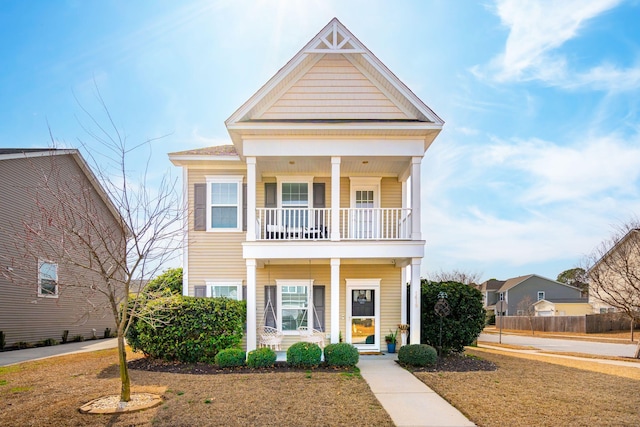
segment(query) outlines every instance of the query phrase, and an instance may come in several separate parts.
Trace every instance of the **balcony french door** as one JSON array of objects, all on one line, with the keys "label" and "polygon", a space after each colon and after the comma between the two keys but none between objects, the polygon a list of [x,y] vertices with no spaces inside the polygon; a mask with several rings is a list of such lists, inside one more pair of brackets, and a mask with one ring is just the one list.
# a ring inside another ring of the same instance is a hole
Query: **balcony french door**
[{"label": "balcony french door", "polygon": [[379,237],[380,233],[380,213],[378,209],[379,205],[377,186],[357,186],[352,189],[352,209],[350,215],[349,239],[374,239]]}]

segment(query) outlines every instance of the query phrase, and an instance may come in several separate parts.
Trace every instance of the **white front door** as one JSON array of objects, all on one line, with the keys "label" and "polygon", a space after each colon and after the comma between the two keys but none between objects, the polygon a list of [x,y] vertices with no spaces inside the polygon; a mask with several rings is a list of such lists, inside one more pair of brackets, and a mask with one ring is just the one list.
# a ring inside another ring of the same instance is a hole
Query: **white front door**
[{"label": "white front door", "polygon": [[361,351],[380,351],[381,347],[380,340],[380,279],[346,279],[347,296],[347,322],[346,326],[347,336],[347,342],[352,344]]}]

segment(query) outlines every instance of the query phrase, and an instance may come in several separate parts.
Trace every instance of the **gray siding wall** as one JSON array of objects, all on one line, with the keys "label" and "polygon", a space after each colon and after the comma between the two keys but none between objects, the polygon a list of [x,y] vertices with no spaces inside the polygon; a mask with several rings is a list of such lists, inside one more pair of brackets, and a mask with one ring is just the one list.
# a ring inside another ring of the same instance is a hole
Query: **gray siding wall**
[{"label": "gray siding wall", "polygon": [[531,302],[536,302],[538,291],[545,291],[545,299],[549,300],[566,299],[578,299],[582,296],[579,289],[570,287],[542,277],[533,276],[514,287],[508,290],[507,300],[508,304],[508,315],[517,315],[518,305],[527,295],[531,298]]},{"label": "gray siding wall", "polygon": [[[94,328],[98,337],[102,337],[107,326],[114,330],[113,314],[106,305],[107,301],[103,296],[95,294],[88,295],[85,289],[59,285],[59,298],[49,298],[39,297],[37,280],[38,260],[24,257],[16,241],[24,231],[23,221],[34,217],[36,189],[40,182],[42,172],[56,168],[61,178],[76,179],[84,174],[75,161],[70,155],[59,155],[54,158],[44,157],[26,159],[0,160],[0,266],[3,270],[13,264],[16,270],[20,270],[20,278],[9,281],[0,274],[0,330],[5,333],[7,347],[21,341],[33,343],[50,337],[60,341],[64,330],[69,330],[69,339],[76,335],[81,335],[90,339]],[[70,277],[76,277],[80,274],[70,266],[58,263],[58,282],[68,282]],[[48,203],[47,197],[40,193],[39,198],[40,203]],[[113,217],[106,213],[106,207],[103,203],[106,219],[113,221]],[[46,254],[42,254],[43,259],[51,258]],[[59,262],[53,258],[51,262]]]}]

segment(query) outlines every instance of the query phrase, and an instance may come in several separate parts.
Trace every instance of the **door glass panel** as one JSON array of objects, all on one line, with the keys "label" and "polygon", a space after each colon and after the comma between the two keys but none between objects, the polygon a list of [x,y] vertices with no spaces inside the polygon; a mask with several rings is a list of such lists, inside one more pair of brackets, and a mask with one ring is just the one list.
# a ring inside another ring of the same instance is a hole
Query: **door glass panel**
[{"label": "door glass panel", "polygon": [[376,344],[375,331],[375,290],[367,289],[356,289],[351,291],[352,295],[351,314],[352,318],[351,327],[352,344],[356,345],[361,344],[367,344],[371,345]]},{"label": "door glass panel", "polygon": [[352,344],[356,345],[363,344],[376,344],[375,339],[375,318],[360,319],[352,318]]}]

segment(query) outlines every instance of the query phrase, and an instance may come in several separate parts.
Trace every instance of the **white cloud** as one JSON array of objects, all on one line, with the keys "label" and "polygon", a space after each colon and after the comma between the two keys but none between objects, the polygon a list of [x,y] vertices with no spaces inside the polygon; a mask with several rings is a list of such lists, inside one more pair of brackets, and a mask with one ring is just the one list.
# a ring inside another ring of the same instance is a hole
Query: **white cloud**
[{"label": "white cloud", "polygon": [[[562,270],[577,265],[589,251],[610,233],[612,226],[627,220],[640,212],[640,134],[624,139],[614,135],[595,137],[583,134],[566,146],[537,139],[506,141],[488,138],[488,144],[481,144],[483,135],[463,144],[446,140],[432,146],[425,161],[429,166],[423,178],[423,231],[427,244],[423,275],[430,271],[455,268],[485,272],[489,278],[510,271],[513,275],[535,273],[554,277]],[[532,271],[535,265],[544,266],[545,270]]]},{"label": "white cloud", "polygon": [[512,170],[514,174],[529,181],[530,187],[521,195],[522,200],[531,203],[544,204],[552,202],[563,202],[590,197],[607,192],[613,192],[625,194],[638,194],[637,183],[640,178],[639,158],[640,154],[637,135],[632,144],[613,136],[593,138],[585,138],[570,146],[562,146],[537,139],[506,144],[499,143],[488,148],[483,156],[483,160],[490,164],[502,166]]},{"label": "white cloud", "polygon": [[571,89],[587,87],[599,90],[614,91],[634,89],[640,86],[640,67],[621,68],[611,64],[604,63],[585,71],[573,70],[566,57],[558,53],[558,49],[568,41],[580,36],[580,31],[584,29],[588,21],[619,5],[622,0],[565,0],[561,1],[511,0],[496,0],[495,11],[503,25],[510,30],[505,45],[504,52],[496,56],[486,65],[472,67],[471,72],[478,77],[491,79],[499,82],[539,80],[551,85]]}]

